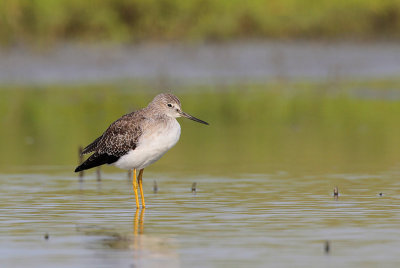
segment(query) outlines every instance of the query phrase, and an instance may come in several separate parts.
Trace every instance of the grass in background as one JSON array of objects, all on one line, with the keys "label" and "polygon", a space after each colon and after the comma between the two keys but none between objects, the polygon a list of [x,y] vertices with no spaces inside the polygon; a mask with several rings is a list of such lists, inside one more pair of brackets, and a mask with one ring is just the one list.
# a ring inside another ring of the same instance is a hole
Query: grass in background
[{"label": "grass in background", "polygon": [[[398,88],[399,81],[374,81],[336,84],[318,83],[309,83],[227,86],[222,90],[212,87],[194,87],[184,91],[176,89],[186,111],[212,124],[205,126],[181,118],[182,134],[180,142],[163,158],[153,166],[151,170],[181,170],[225,174],[229,172],[262,172],[308,170],[327,172],[381,171],[398,165],[400,158],[400,93],[392,88]],[[135,85],[114,84],[101,86],[15,87],[5,88],[1,91],[0,108],[0,145],[2,152],[0,156],[0,169],[5,170],[28,165],[64,165],[72,170],[77,161],[77,150],[79,145],[87,145],[104,131],[109,124],[122,115],[145,105],[157,94],[152,90],[141,85],[139,91]],[[109,171],[117,171],[110,167]]]},{"label": "grass in background", "polygon": [[400,34],[400,2],[396,0],[372,0],[368,1],[352,0],[324,0],[316,1],[286,0],[276,1],[254,0],[247,1],[229,0],[214,1],[206,0],[183,1],[177,0],[91,0],[87,1],[69,0],[0,0],[0,39],[3,44],[26,43],[45,44],[49,42],[71,40],[87,41],[112,40],[119,42],[134,42],[144,40],[223,40],[251,38],[398,38]]}]

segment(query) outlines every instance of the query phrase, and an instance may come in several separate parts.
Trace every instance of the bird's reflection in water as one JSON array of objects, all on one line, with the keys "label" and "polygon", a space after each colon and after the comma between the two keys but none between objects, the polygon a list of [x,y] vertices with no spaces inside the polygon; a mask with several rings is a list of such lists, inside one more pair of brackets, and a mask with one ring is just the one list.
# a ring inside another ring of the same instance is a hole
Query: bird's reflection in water
[{"label": "bird's reflection in water", "polygon": [[[133,249],[134,253],[141,250],[142,248],[141,244],[143,239],[148,239],[143,237],[144,229],[144,218],[145,208],[141,209],[136,209],[133,219],[133,233],[124,234],[114,231],[99,230],[99,233],[109,236],[102,240],[103,245],[109,248],[118,249]],[[94,234],[91,231],[90,234]]]},{"label": "bird's reflection in water", "polygon": [[[85,233],[85,235],[94,236],[102,236],[102,238],[94,245],[89,246],[94,250],[96,250],[96,259],[99,260],[101,259],[105,262],[112,262],[115,257],[115,250],[119,250],[126,259],[118,259],[119,264],[124,261],[137,267],[146,266],[151,267],[155,266],[172,267],[180,267],[180,259],[176,249],[177,249],[175,240],[164,236],[148,235],[144,233],[144,220],[145,208],[141,209],[143,210],[137,209],[133,218],[133,234],[131,229],[130,233],[122,233],[115,230],[93,226],[79,227],[78,231]],[[101,249],[112,249],[112,251],[99,251],[99,245],[101,245]]]},{"label": "bird's reflection in water", "polygon": [[139,215],[139,210],[141,209],[136,209],[135,215],[134,218],[134,229],[133,233],[135,237],[136,236],[139,234],[143,234],[144,228],[144,222],[143,220],[145,209],[144,207],[140,212],[140,218]]},{"label": "bird's reflection in water", "polygon": [[145,208],[141,208],[143,209],[140,212],[140,218],[139,215],[139,210],[141,209],[136,209],[135,216],[134,214],[133,231],[134,238],[133,243],[133,259],[136,264],[144,262],[142,261],[144,253],[143,250],[142,237],[144,230],[144,223],[143,219]]}]

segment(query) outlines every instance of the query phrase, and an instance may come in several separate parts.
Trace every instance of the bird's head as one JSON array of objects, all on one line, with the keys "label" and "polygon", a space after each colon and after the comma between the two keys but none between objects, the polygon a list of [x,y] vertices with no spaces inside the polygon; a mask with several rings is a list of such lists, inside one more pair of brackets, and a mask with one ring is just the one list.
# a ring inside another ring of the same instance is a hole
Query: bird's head
[{"label": "bird's head", "polygon": [[180,117],[184,117],[200,123],[208,125],[208,123],[188,114],[182,111],[181,104],[180,100],[175,96],[173,94],[167,93],[164,93],[157,95],[150,104],[162,113],[170,117],[176,118]]}]

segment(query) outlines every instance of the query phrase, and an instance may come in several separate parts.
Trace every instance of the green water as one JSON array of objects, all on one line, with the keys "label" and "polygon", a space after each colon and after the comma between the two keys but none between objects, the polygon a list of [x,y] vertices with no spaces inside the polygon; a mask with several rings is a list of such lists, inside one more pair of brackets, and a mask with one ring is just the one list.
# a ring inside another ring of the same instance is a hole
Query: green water
[{"label": "green water", "polygon": [[[174,92],[181,98],[184,110],[210,123],[210,126],[204,126],[185,119],[180,119],[182,130],[181,140],[169,153],[152,167],[152,171],[182,171],[219,174],[274,172],[282,170],[324,172],[364,172],[388,170],[398,165],[400,153],[400,105],[399,80],[331,83],[277,83],[265,85],[239,85],[219,87],[183,86],[176,88]],[[110,123],[122,115],[146,105],[157,92],[147,86],[124,83],[110,85],[92,86],[8,88],[1,90],[0,109],[0,147],[4,153],[0,155],[0,170],[14,170],[22,167],[55,165],[73,167],[78,161],[78,147],[87,145],[102,133]]]},{"label": "green water", "polygon": [[[210,123],[208,127],[181,118],[182,134],[179,143],[159,161],[144,171],[144,189],[147,207],[145,211],[135,211],[131,183],[126,174],[113,167],[102,168],[102,181],[97,183],[94,171],[87,171],[81,183],[73,172],[78,160],[78,146],[88,144],[119,116],[147,104],[157,92],[148,86],[130,83],[108,85],[2,88],[0,103],[0,187],[0,215],[2,222],[0,229],[0,262],[2,267],[100,267],[353,267],[398,267],[400,262],[397,252],[400,245],[399,229],[400,121],[400,82],[396,80],[381,81],[306,83],[279,82],[266,85],[204,86],[180,86],[173,92],[181,98],[184,110]],[[336,185],[339,189],[339,198],[333,198],[333,189]],[[192,182],[197,182],[197,193],[191,192]],[[325,252],[325,242],[329,240],[329,252]],[[154,181],[158,186],[158,193],[153,192]]]}]

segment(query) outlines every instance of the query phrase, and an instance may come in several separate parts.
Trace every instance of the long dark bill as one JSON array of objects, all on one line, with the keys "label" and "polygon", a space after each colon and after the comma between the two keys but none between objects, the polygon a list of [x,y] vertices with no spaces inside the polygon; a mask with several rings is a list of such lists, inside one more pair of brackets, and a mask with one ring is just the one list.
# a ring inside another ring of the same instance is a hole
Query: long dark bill
[{"label": "long dark bill", "polygon": [[182,111],[182,112],[179,113],[184,117],[197,122],[207,125],[208,125],[210,124],[197,118],[186,113]]}]

